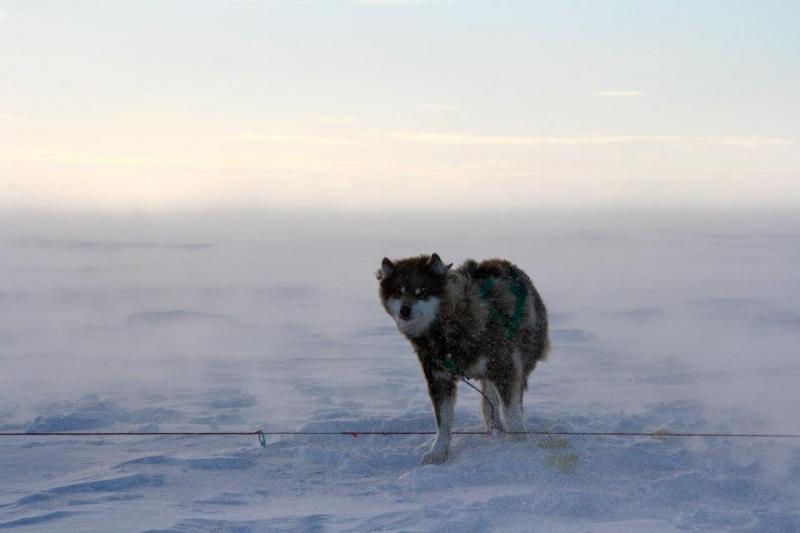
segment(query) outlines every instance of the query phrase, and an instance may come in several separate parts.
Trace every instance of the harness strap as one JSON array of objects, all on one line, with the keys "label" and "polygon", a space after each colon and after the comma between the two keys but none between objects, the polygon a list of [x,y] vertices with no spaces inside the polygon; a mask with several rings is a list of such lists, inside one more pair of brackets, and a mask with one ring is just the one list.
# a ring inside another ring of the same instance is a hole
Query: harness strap
[{"label": "harness strap", "polygon": [[448,357],[441,361],[437,361],[441,366],[450,371],[456,375],[464,376],[464,374],[452,358]]},{"label": "harness strap", "polygon": [[509,289],[515,297],[514,311],[511,317],[507,316],[495,306],[489,297],[496,282],[499,278],[495,277],[489,277],[484,280],[480,288],[480,295],[488,304],[490,314],[493,319],[505,325],[507,339],[512,338],[519,326],[521,321],[524,304],[528,295],[528,291],[524,283],[520,280],[516,269],[512,267],[509,271],[510,277]]}]

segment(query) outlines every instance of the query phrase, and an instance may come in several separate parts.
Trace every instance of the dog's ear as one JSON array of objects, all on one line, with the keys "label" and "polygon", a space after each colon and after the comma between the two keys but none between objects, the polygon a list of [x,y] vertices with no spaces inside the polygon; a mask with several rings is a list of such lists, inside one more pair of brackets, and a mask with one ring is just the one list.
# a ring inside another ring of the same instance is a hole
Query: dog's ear
[{"label": "dog's ear", "polygon": [[440,275],[444,274],[449,271],[452,266],[452,264],[445,265],[437,253],[433,253],[428,261],[428,265],[435,273]]},{"label": "dog's ear", "polygon": [[376,272],[376,276],[378,280],[387,279],[394,272],[395,266],[389,258],[383,257],[381,268]]}]

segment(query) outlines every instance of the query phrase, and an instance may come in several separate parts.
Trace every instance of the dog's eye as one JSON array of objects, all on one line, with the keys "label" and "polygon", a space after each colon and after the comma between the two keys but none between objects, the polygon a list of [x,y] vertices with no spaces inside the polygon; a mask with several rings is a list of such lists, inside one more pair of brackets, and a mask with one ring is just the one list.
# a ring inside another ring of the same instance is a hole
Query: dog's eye
[{"label": "dog's eye", "polygon": [[424,295],[426,292],[427,291],[423,288],[418,288],[416,289],[415,290],[415,295],[418,296],[424,296]]}]

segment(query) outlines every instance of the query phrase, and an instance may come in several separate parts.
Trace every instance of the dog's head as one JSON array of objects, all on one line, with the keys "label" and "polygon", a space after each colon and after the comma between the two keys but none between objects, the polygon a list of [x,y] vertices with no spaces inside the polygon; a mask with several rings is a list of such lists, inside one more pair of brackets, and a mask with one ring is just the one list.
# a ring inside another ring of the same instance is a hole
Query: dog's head
[{"label": "dog's head", "polygon": [[424,334],[436,318],[441,300],[445,291],[447,273],[453,264],[445,265],[436,253],[429,256],[425,255],[394,261],[384,258],[381,267],[375,274],[380,281],[380,297],[384,307],[396,322],[400,331],[410,337],[416,337]]}]

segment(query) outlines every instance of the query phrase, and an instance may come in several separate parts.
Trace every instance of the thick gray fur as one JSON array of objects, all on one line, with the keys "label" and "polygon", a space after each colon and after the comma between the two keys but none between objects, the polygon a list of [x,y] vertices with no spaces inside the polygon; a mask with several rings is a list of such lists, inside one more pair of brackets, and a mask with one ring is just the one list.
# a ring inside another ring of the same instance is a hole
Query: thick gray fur
[{"label": "thick gray fur", "polygon": [[[377,275],[380,281],[380,297],[385,309],[395,320],[401,332],[407,337],[417,354],[426,379],[437,422],[437,437],[430,451],[423,458],[423,463],[441,463],[448,457],[458,375],[452,368],[456,368],[467,377],[480,380],[486,397],[481,401],[486,431],[492,433],[499,428],[517,438],[524,438],[525,427],[522,415],[522,399],[529,375],[538,363],[546,358],[549,348],[547,312],[540,295],[525,272],[506,260],[492,259],[480,262],[468,260],[455,270],[444,264],[436,253],[394,261],[385,258]],[[527,292],[518,326],[510,328],[508,319],[513,315],[518,298],[512,289],[515,283],[524,285]],[[480,290],[488,278],[492,278],[491,289],[483,297]]]}]

